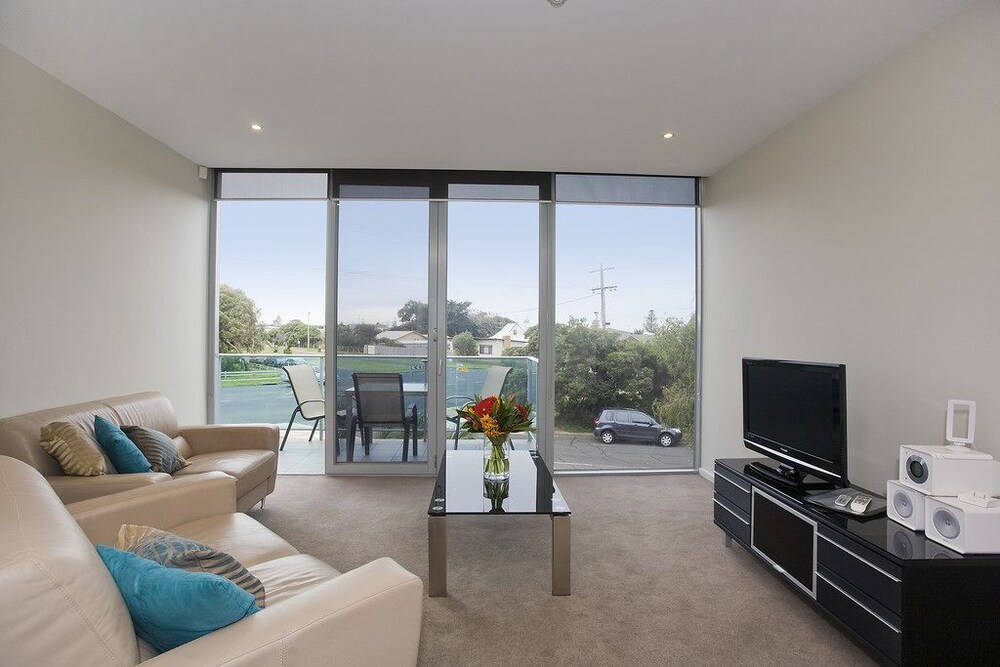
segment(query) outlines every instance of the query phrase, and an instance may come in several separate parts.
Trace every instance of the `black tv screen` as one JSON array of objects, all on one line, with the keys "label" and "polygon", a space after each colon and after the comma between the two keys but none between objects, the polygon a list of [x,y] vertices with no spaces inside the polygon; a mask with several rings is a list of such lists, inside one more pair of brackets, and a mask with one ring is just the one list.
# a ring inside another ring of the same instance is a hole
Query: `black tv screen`
[{"label": "black tv screen", "polygon": [[846,365],[763,359],[743,359],[744,442],[748,448],[762,453],[802,474],[811,474],[839,485],[847,485],[846,432]]}]

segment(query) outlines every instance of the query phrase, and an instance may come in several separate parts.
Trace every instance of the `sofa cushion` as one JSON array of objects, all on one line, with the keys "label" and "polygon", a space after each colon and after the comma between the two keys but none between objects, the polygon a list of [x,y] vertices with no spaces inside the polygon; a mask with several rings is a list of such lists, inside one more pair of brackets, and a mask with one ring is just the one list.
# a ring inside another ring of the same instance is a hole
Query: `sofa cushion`
[{"label": "sofa cushion", "polygon": [[233,556],[252,572],[257,564],[278,558],[299,554],[298,550],[263,525],[243,513],[236,513],[212,516],[169,527],[170,532],[194,541],[212,545],[217,549]]},{"label": "sofa cushion", "polygon": [[258,611],[253,596],[227,579],[218,575],[166,567],[129,552],[98,544],[97,551],[114,579],[130,613],[137,634],[162,653],[236,622]]},{"label": "sofa cushion", "polygon": [[43,477],[28,464],[0,455],[0,589],[4,595],[0,607],[0,663],[14,665],[136,665],[137,649],[135,634],[129,614],[114,582],[88,539]]},{"label": "sofa cushion", "polygon": [[148,461],[153,472],[161,472],[172,474],[187,465],[187,461],[180,455],[177,445],[173,439],[154,429],[133,425],[122,426],[123,431],[142,453]]},{"label": "sofa cushion", "polygon": [[236,478],[236,495],[238,499],[268,479],[274,470],[275,453],[269,450],[253,449],[245,449],[194,455],[187,459],[188,465],[175,473],[175,476],[194,474],[211,471],[221,471]]},{"label": "sofa cushion", "polygon": [[96,476],[110,473],[110,471],[103,453],[95,440],[81,428],[67,422],[54,422],[41,427],[41,447],[58,461],[65,474],[75,476]]},{"label": "sofa cushion", "polygon": [[193,541],[153,527],[128,524],[123,524],[119,531],[116,548],[130,552],[165,566],[214,574],[225,577],[254,596],[256,605],[261,608],[265,608],[265,588],[259,579],[251,573],[235,558],[208,545]]},{"label": "sofa cushion", "polygon": [[312,556],[304,554],[297,554],[260,563],[250,568],[253,574],[260,579],[268,593],[268,603],[271,607],[300,594],[322,583],[340,575],[340,572],[324,562]]},{"label": "sofa cushion", "polygon": [[142,453],[117,425],[98,415],[94,419],[94,428],[98,443],[111,460],[116,469],[120,473],[140,473],[151,472],[151,467],[148,461]]}]

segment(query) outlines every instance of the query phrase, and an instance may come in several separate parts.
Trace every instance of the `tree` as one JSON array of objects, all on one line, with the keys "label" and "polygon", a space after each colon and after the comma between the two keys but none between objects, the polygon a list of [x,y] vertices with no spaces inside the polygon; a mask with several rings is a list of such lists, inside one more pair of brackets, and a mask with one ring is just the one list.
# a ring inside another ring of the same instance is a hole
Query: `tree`
[{"label": "tree", "polygon": [[662,389],[662,395],[652,404],[655,416],[666,425],[679,427],[684,433],[693,435],[694,429],[696,382],[696,355],[697,333],[695,319],[693,315],[686,322],[675,319],[667,319],[657,333],[653,343],[670,377],[670,382]]},{"label": "tree", "polygon": [[456,355],[465,356],[473,356],[478,354],[478,345],[471,332],[465,331],[453,337],[453,348]]},{"label": "tree", "polygon": [[[446,305],[446,335],[452,336],[465,331],[472,333],[474,337],[484,338],[494,333],[506,323],[512,321],[504,317],[487,313],[483,311],[471,311],[472,302],[447,300]],[[401,329],[412,330],[426,335],[428,331],[428,305],[424,302],[409,300],[397,312]]]},{"label": "tree", "polygon": [[659,323],[656,316],[655,311],[650,309],[643,320],[643,330],[652,333],[656,333],[659,328]]},{"label": "tree", "polygon": [[[340,323],[337,328],[338,336],[337,346],[340,352],[361,352],[365,345],[374,344],[379,333],[387,329],[382,324],[369,324],[365,323],[351,324]],[[383,340],[382,344],[386,344]]]},{"label": "tree", "polygon": [[397,315],[400,321],[400,329],[411,330],[426,334],[428,327],[428,303],[411,300],[405,303],[402,308],[397,311]]},{"label": "tree", "polygon": [[322,327],[307,324],[297,319],[293,319],[270,332],[270,339],[276,346],[283,346],[286,350],[292,347],[307,347],[307,343],[314,347],[322,343],[323,335]]},{"label": "tree", "polygon": [[264,342],[264,332],[260,317],[260,312],[255,303],[243,290],[222,283],[219,290],[219,351],[223,353],[252,353],[262,349]]}]

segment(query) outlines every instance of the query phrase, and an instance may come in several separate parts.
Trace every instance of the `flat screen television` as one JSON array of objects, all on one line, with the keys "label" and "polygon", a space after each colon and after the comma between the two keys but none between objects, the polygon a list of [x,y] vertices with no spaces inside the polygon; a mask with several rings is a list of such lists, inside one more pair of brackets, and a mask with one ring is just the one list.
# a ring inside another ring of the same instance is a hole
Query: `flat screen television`
[{"label": "flat screen television", "polygon": [[[846,365],[837,364],[745,358],[742,363],[743,391],[744,443],[747,448],[762,453],[779,464],[776,468],[763,464],[754,464],[751,469],[786,484],[809,488],[849,485],[847,474],[846,407]],[[808,482],[808,474],[826,482]]]}]

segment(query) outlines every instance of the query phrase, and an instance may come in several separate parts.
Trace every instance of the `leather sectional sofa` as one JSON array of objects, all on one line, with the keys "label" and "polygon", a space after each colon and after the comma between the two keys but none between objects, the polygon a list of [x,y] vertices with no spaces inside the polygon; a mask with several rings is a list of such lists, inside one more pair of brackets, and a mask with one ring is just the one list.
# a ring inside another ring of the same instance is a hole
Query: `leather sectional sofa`
[{"label": "leather sectional sofa", "polygon": [[179,427],[175,411],[168,398],[156,392],[144,392],[33,412],[0,420],[0,454],[22,460],[43,474],[65,504],[171,480],[171,475],[160,473],[113,474],[87,477],[65,475],[57,461],[40,446],[41,428],[49,423],[63,421],[78,425],[93,434],[94,415],[99,415],[119,425],[140,425],[160,431],[172,438],[189,465],[175,472],[173,478],[212,471],[222,471],[236,479],[236,511],[248,511],[274,490],[277,472],[278,430],[274,425],[209,425]]},{"label": "leather sectional sofa", "polygon": [[[152,667],[178,665],[415,665],[418,653],[423,591],[421,580],[388,558],[382,558],[342,574],[317,558],[303,554],[248,515],[235,512],[233,477],[214,472],[64,505],[40,474],[25,463],[0,455],[0,585],[4,603],[0,607],[0,663],[14,665],[71,665],[77,667],[148,664]],[[255,614],[161,654],[137,637],[129,612],[113,579],[95,550],[94,544],[112,545],[123,522],[151,526],[216,547],[234,556],[265,584],[267,606]]]}]

